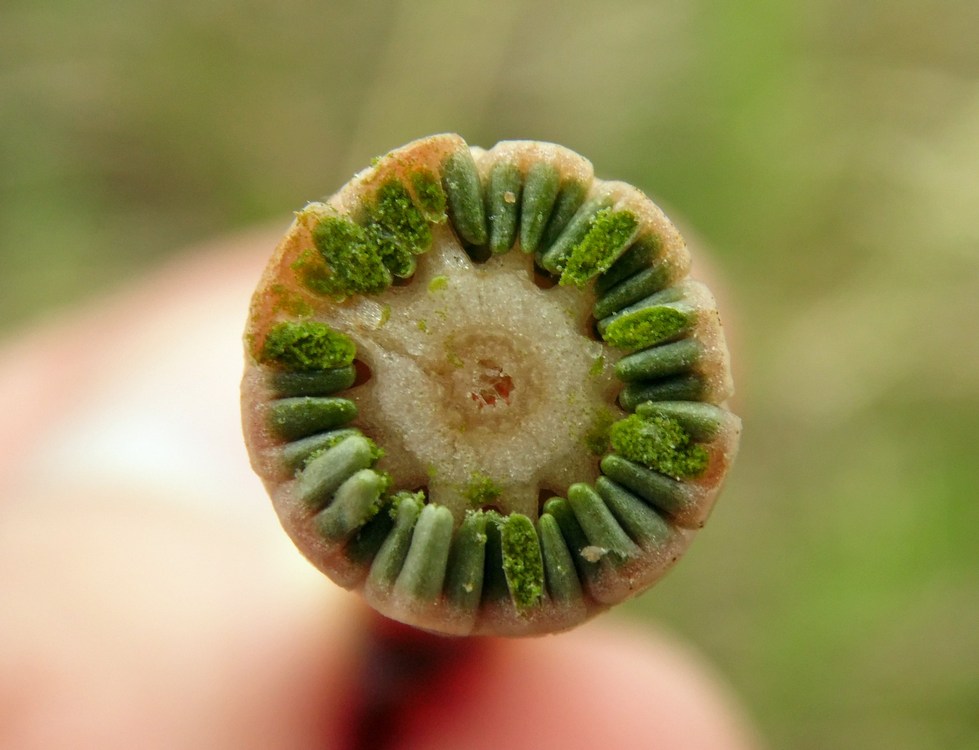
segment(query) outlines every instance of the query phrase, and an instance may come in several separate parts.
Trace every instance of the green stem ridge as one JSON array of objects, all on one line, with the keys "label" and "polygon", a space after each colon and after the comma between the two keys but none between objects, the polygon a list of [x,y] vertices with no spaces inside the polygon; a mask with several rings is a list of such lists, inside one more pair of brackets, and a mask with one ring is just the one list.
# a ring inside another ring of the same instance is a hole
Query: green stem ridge
[{"label": "green stem ridge", "polygon": [[455,606],[466,611],[475,612],[480,603],[482,595],[487,536],[486,531],[487,519],[486,514],[481,511],[469,511],[466,515],[454,539],[449,561],[445,586],[446,598]]},{"label": "green stem ridge", "polygon": [[331,430],[347,423],[357,416],[357,406],[350,400],[337,397],[312,397],[306,396],[280,399],[271,403],[268,410],[268,423],[271,430],[280,438],[290,441],[306,437],[315,433]]},{"label": "green stem ridge", "polygon": [[489,246],[492,253],[499,254],[509,251],[516,240],[519,215],[519,202],[522,191],[522,178],[517,164],[501,161],[495,164],[490,171],[486,187],[486,211],[489,228],[488,236]]},{"label": "green stem ridge", "polygon": [[427,602],[434,602],[442,590],[453,534],[453,519],[451,511],[442,506],[428,504],[422,509],[415,524],[409,548],[395,584],[395,589],[398,594]]},{"label": "green stem ridge", "polygon": [[568,488],[568,502],[580,526],[591,546],[601,548],[621,561],[634,557],[640,552],[634,543],[620,526],[600,495],[591,487],[583,483],[575,483]]},{"label": "green stem ridge", "polygon": [[316,515],[315,524],[320,535],[329,541],[334,542],[347,539],[375,515],[379,509],[379,501],[387,483],[385,477],[370,469],[363,469],[354,473],[341,484],[329,505]]},{"label": "green stem ridge", "polygon": [[409,550],[415,525],[421,512],[421,503],[412,496],[404,496],[396,506],[394,527],[384,541],[373,560],[368,577],[369,584],[381,591],[388,592],[395,584],[401,571]]},{"label": "green stem ridge", "polygon": [[601,470],[607,477],[631,491],[654,507],[669,516],[675,516],[689,509],[690,497],[680,482],[615,454],[608,454],[601,462]]},{"label": "green stem ridge", "polygon": [[451,220],[459,236],[468,244],[479,246],[485,245],[488,237],[484,207],[479,176],[474,159],[467,148],[452,153],[442,165],[444,186]]},{"label": "green stem ridge", "polygon": [[355,435],[347,438],[312,459],[299,474],[296,481],[296,495],[307,506],[318,509],[324,506],[344,481],[358,471],[369,467],[374,462],[374,450],[370,441],[362,436]]},{"label": "green stem ridge", "polygon": [[269,380],[271,388],[278,397],[303,396],[327,396],[349,388],[354,384],[356,377],[356,372],[353,365],[338,367],[310,372],[301,372],[275,371],[271,372]]},{"label": "green stem ridge", "polygon": [[572,557],[556,519],[550,513],[543,513],[538,520],[538,529],[545,571],[546,585],[548,594],[553,601],[564,604],[581,601],[582,597],[581,584],[577,575]]},{"label": "green stem ridge", "polygon": [[562,184],[554,204],[553,210],[548,221],[540,244],[542,248],[549,248],[557,241],[584,203],[588,192],[588,185],[575,180],[571,180]]},{"label": "green stem ridge", "polygon": [[522,250],[527,253],[535,253],[540,245],[549,219],[555,206],[560,189],[560,173],[551,163],[540,161],[531,166],[526,175],[522,198],[520,224],[520,238]]},{"label": "green stem ridge", "polygon": [[602,292],[595,304],[593,314],[596,319],[601,320],[668,287],[675,279],[676,270],[668,263],[662,261],[640,271]]},{"label": "green stem ridge", "polygon": [[619,395],[619,402],[622,408],[627,411],[634,411],[641,403],[653,401],[699,401],[704,397],[707,391],[707,385],[703,377],[697,374],[690,374],[663,378],[656,380],[627,383]]},{"label": "green stem ridge", "polygon": [[567,499],[554,497],[547,501],[544,506],[543,512],[553,517],[557,524],[565,541],[581,580],[594,582],[599,574],[601,567],[598,562],[587,558],[581,553],[590,546],[590,541],[581,527]]},{"label": "green stem ridge", "polygon": [[611,204],[611,200],[606,196],[598,196],[582,204],[553,243],[545,243],[547,248],[540,257],[539,265],[553,274],[561,276],[575,247],[585,240],[594,222],[597,215]]},{"label": "green stem ridge", "polygon": [[308,437],[287,443],[282,448],[282,461],[288,469],[294,470],[303,466],[315,456],[337,445],[348,437],[357,436],[362,436],[359,430],[355,428],[342,428],[335,430],[315,434]]},{"label": "green stem ridge", "polygon": [[658,547],[670,539],[673,533],[672,528],[666,520],[651,507],[623,487],[604,476],[599,476],[596,481],[596,489],[617,520],[633,541],[646,549]]},{"label": "green stem ridge", "polygon": [[651,267],[660,256],[662,252],[662,243],[656,235],[648,234],[641,237],[617,260],[595,280],[595,293],[600,296],[604,295],[612,288],[638,273]]},{"label": "green stem ridge", "polygon": [[703,348],[696,339],[690,338],[647,349],[625,356],[616,363],[615,370],[617,376],[626,383],[642,380],[652,380],[687,372],[695,366],[703,354]]}]

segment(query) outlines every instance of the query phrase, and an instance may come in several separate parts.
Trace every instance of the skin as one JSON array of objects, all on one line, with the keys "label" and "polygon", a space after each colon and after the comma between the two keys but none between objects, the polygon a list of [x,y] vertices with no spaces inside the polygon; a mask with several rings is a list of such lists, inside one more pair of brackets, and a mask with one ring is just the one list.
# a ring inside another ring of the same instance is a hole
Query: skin
[{"label": "skin", "polygon": [[0,554],[0,747],[251,747],[412,748],[648,747],[732,749],[758,746],[730,693],[691,650],[652,628],[626,627],[610,616],[561,636],[525,640],[445,639],[391,623],[368,611],[357,597],[335,587],[299,557],[277,523],[260,483],[248,467],[238,425],[237,385],[241,363],[239,338],[250,292],[279,230],[236,237],[191,251],[144,282],[13,337],[0,351]]}]

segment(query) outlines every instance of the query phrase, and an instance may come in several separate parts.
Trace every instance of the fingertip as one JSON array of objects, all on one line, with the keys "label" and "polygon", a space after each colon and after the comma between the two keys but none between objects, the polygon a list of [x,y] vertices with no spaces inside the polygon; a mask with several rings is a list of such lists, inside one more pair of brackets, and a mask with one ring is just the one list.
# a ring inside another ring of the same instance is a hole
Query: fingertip
[{"label": "fingertip", "polygon": [[759,746],[734,699],[698,657],[659,633],[606,624],[588,625],[563,635],[515,641],[487,641],[485,648],[409,697],[402,710],[399,748],[531,748],[660,747],[699,750],[745,750]]}]

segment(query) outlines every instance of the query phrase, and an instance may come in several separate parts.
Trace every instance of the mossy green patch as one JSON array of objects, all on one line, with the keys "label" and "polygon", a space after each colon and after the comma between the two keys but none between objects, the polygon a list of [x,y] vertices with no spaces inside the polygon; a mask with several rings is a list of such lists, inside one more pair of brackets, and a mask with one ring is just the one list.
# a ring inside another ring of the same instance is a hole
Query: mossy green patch
[{"label": "mossy green patch", "polygon": [[638,228],[638,219],[629,211],[615,211],[607,208],[598,211],[592,219],[585,235],[572,249],[560,277],[560,284],[581,286],[595,276],[607,270],[626,249],[634,237]]},{"label": "mossy green patch", "polygon": [[363,228],[368,241],[381,261],[396,277],[408,277],[414,272],[415,264],[414,256],[429,249],[432,239],[431,230],[425,217],[414,204],[405,186],[396,179],[383,184],[376,194],[374,202],[367,208],[363,223]]},{"label": "mossy green patch", "polygon": [[602,335],[605,341],[616,347],[626,349],[641,349],[671,340],[691,326],[693,316],[670,307],[661,306],[645,308],[622,315],[609,323]]},{"label": "mossy green patch", "polygon": [[676,479],[695,477],[703,473],[708,464],[708,452],[704,446],[693,443],[689,435],[676,419],[659,414],[643,417],[635,413],[611,425],[610,440],[613,450],[625,458]]},{"label": "mossy green patch", "polygon": [[407,278],[414,273],[416,266],[415,256],[428,250],[431,246],[432,236],[428,220],[414,203],[406,187],[396,179],[383,184],[355,222],[349,219],[335,216],[322,216],[312,230],[314,244],[324,264],[304,253],[293,265],[307,287],[320,294],[343,297],[353,294],[377,294],[392,284],[392,276]]},{"label": "mossy green patch", "polygon": [[312,231],[314,244],[325,264],[325,268],[314,264],[307,254],[302,255],[293,265],[308,288],[320,294],[341,297],[357,293],[364,294],[376,294],[386,289],[392,282],[391,272],[384,264],[373,241],[364,228],[345,218],[327,216],[320,219]]},{"label": "mossy green patch", "polygon": [[477,471],[472,476],[464,491],[464,496],[470,505],[476,508],[491,504],[498,500],[502,494],[503,488],[489,476],[481,472]]},{"label": "mossy green patch", "polygon": [[446,196],[439,179],[434,173],[426,169],[420,169],[412,174],[411,181],[419,209],[427,220],[436,223],[443,223],[447,220],[446,207]]},{"label": "mossy green patch", "polygon": [[327,325],[316,321],[286,321],[275,325],[267,334],[259,361],[266,363],[274,363],[293,371],[314,371],[346,366],[352,363],[356,353],[356,346],[350,338]]},{"label": "mossy green patch", "polygon": [[510,596],[518,611],[524,611],[538,604],[544,594],[544,570],[539,538],[533,523],[527,516],[514,513],[504,519],[501,528],[502,566]]}]

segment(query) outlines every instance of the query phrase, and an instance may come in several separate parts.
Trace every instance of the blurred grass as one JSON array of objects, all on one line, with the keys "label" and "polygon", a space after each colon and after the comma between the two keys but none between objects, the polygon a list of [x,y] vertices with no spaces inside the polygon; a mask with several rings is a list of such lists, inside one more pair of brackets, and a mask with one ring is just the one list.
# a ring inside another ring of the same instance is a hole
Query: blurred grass
[{"label": "blurred grass", "polygon": [[8,0],[0,9],[0,334],[80,299],[95,297],[188,243],[263,221],[286,222],[291,210],[337,187],[374,155],[430,132],[457,131],[484,147],[504,138],[537,138],[564,143],[591,158],[599,175],[629,180],[647,189],[706,239],[728,279],[745,435],[741,459],[712,521],[681,565],[652,593],[627,606],[633,617],[657,617],[695,642],[720,665],[776,748],[974,748],[979,746],[979,464],[975,456],[979,423],[979,177],[979,6],[953,2],[870,4],[760,0],[738,5],[705,0],[591,3],[357,2],[198,3]]}]

